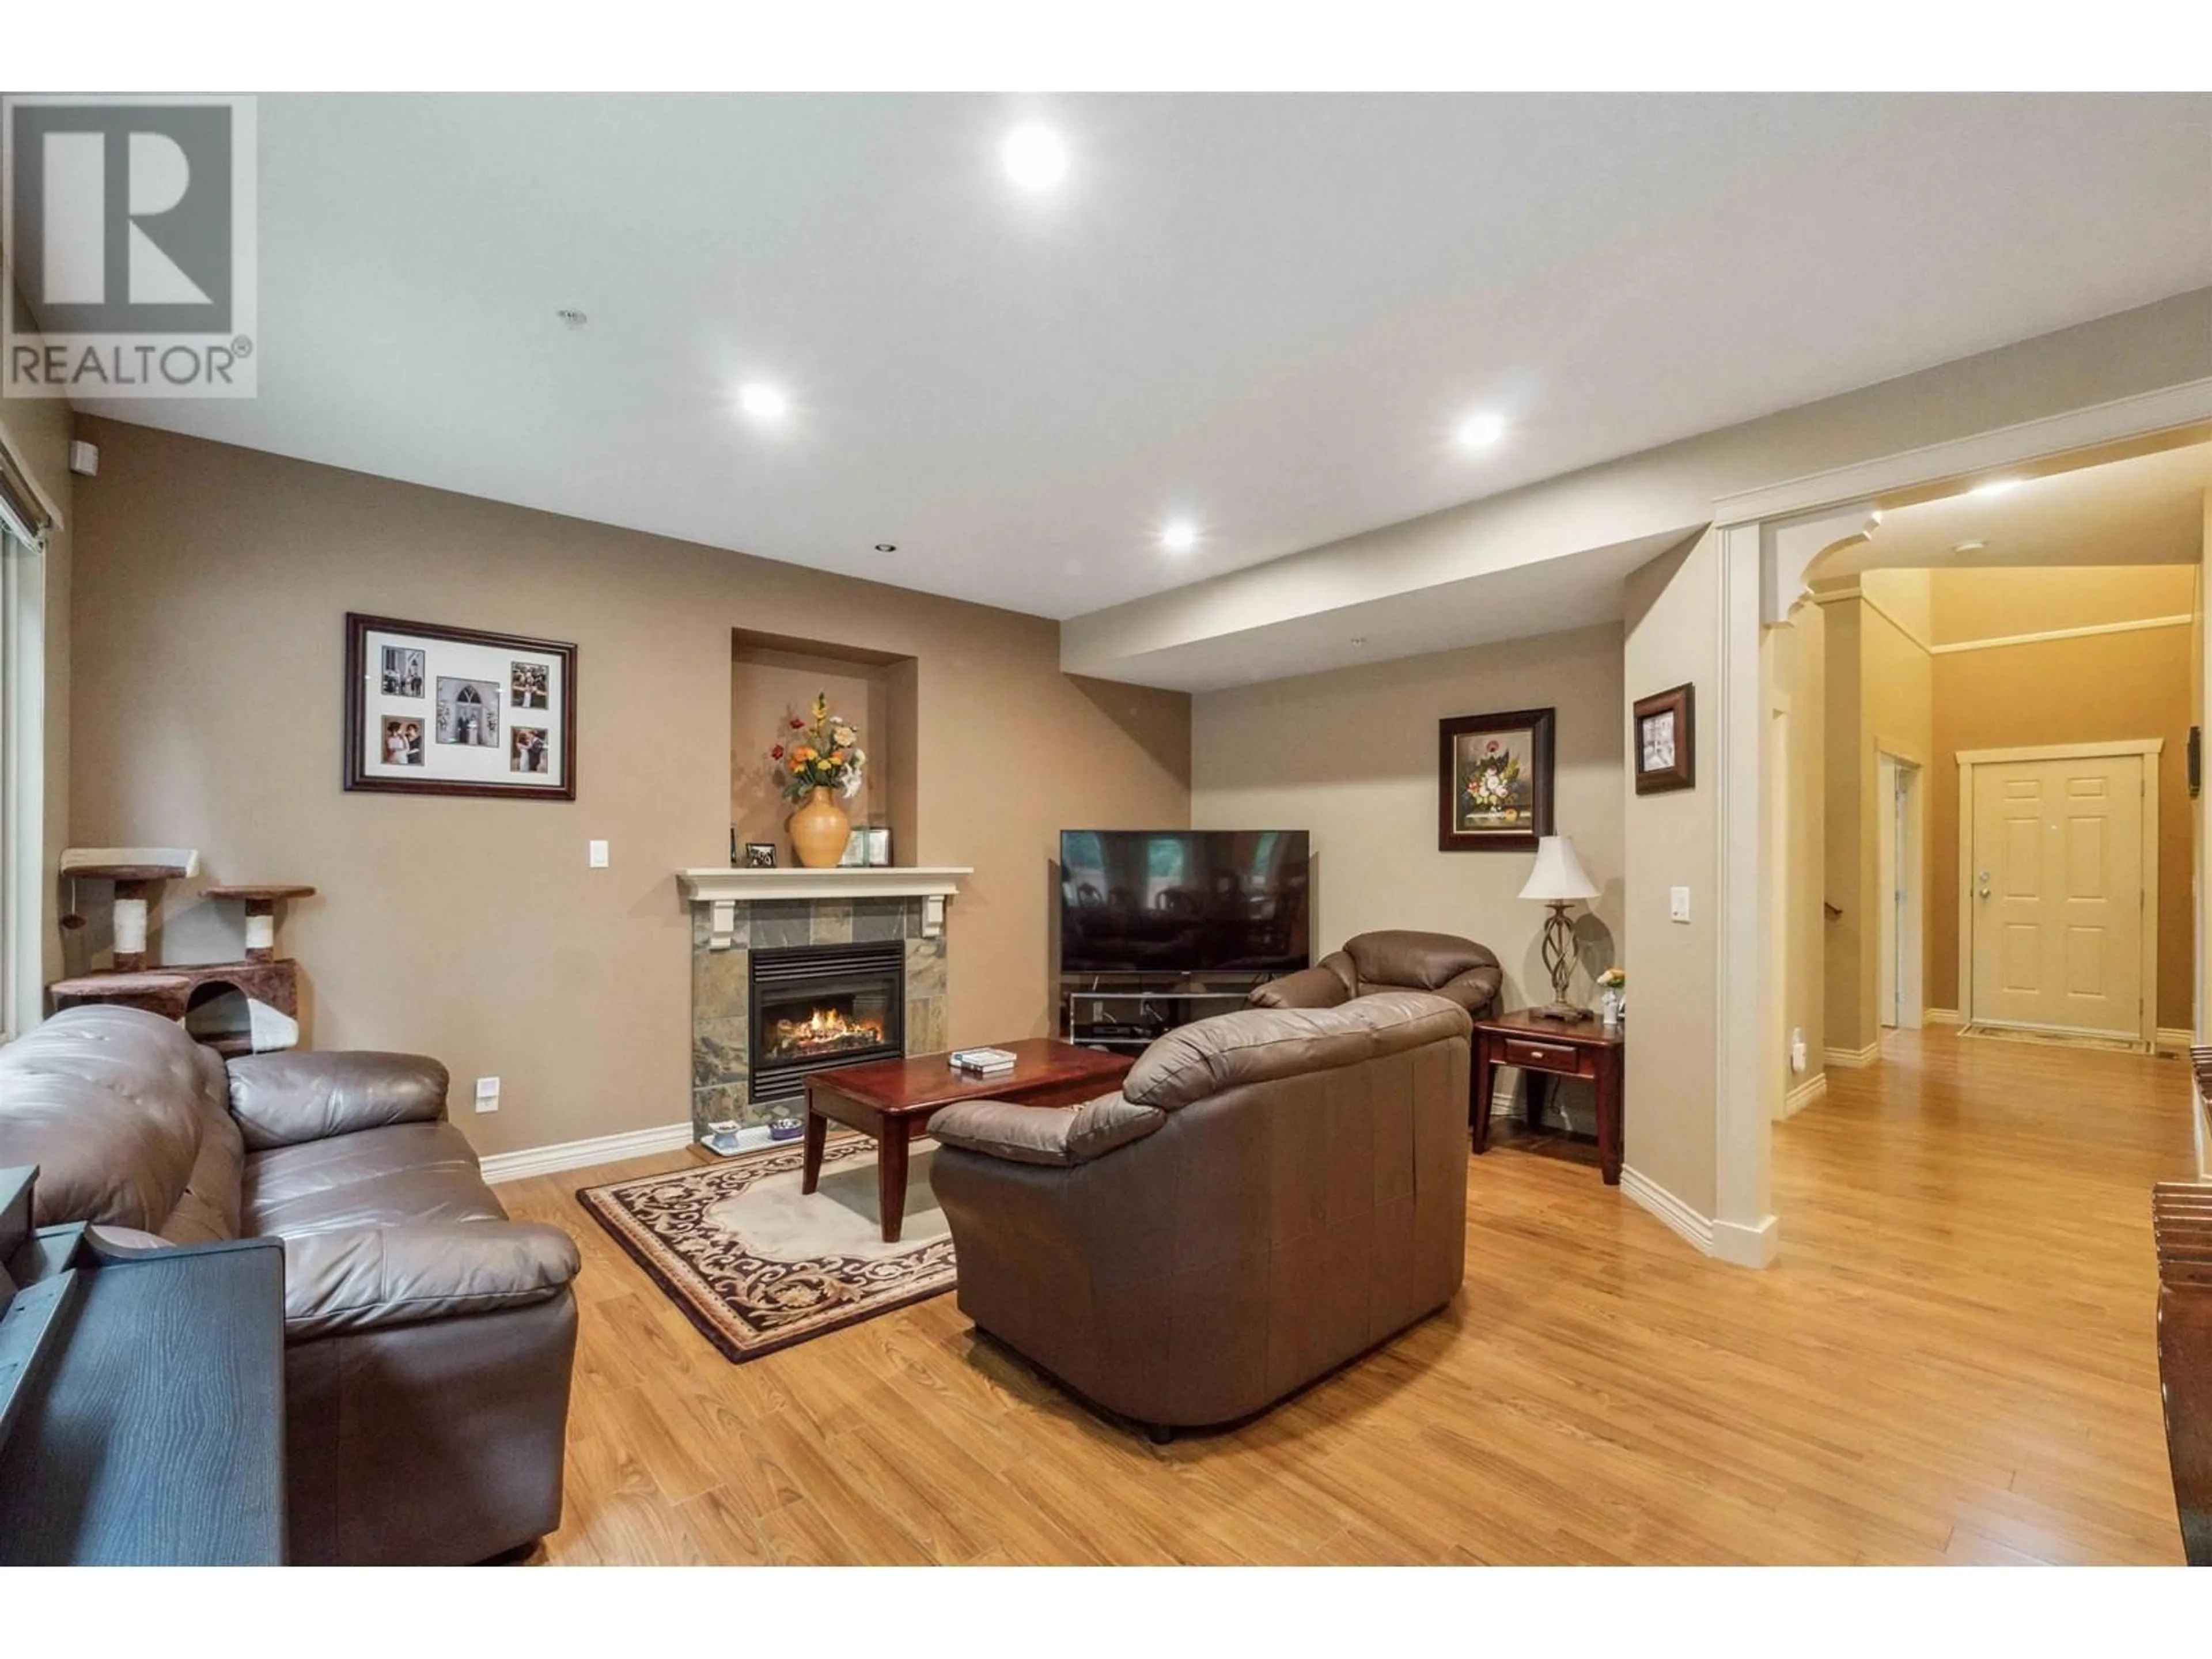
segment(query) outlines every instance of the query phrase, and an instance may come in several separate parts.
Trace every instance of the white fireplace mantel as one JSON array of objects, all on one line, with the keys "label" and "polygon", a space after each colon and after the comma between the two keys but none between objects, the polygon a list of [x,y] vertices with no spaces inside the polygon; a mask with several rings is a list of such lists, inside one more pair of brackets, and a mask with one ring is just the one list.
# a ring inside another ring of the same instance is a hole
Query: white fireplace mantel
[{"label": "white fireplace mantel", "polygon": [[886,867],[842,866],[823,869],[713,866],[678,871],[678,884],[687,902],[711,906],[709,948],[727,949],[734,932],[734,913],[738,904],[792,900],[829,902],[877,898],[919,898],[924,902],[924,936],[933,937],[941,932],[945,902],[957,892],[962,879],[974,873],[970,867]]}]

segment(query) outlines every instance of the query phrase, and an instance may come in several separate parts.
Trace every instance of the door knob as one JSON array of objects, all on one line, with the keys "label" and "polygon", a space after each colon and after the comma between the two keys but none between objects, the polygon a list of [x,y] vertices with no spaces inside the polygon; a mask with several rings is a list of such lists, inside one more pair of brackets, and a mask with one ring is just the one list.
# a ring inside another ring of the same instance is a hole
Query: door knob
[{"label": "door knob", "polygon": [[1978,896],[1984,898],[1990,897],[1991,873],[1990,871],[1984,870],[1978,872],[1977,878],[1978,885]]}]

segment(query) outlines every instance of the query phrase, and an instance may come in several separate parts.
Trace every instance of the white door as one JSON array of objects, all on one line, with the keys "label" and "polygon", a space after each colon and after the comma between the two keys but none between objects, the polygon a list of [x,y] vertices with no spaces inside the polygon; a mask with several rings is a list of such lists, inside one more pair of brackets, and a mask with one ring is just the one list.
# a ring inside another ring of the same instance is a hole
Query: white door
[{"label": "white door", "polygon": [[2142,1036],[2146,878],[2143,836],[2146,757],[2139,753],[2069,758],[1983,763],[1973,766],[1972,864],[1966,902],[1972,907],[1972,1018],[1976,1023],[2132,1039]]}]

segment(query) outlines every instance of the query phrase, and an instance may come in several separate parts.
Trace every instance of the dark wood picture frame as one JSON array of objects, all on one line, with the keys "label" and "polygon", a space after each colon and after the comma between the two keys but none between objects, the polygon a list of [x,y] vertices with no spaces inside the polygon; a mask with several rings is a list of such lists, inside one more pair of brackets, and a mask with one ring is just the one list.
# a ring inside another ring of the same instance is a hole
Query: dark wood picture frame
[{"label": "dark wood picture frame", "polygon": [[[574,802],[576,799],[578,647],[574,644],[349,611],[345,617],[345,682],[343,721],[343,787],[346,791]],[[365,760],[371,669],[368,643],[372,634],[398,635],[514,652],[557,660],[561,675],[561,781],[554,786],[430,778],[402,778],[369,773]]]},{"label": "dark wood picture frame", "polygon": [[[1448,852],[1534,851],[1541,836],[1553,834],[1553,805],[1555,708],[1545,708],[1439,720],[1439,850]],[[1457,801],[1462,785],[1460,763],[1462,738],[1486,735],[1527,735],[1530,784],[1527,828],[1466,828],[1461,823]]]},{"label": "dark wood picture frame", "polygon": [[[1695,787],[1694,684],[1687,683],[1638,700],[1632,705],[1632,744],[1635,793],[1639,796]],[[1674,764],[1666,766],[1646,766],[1644,726],[1648,719],[1664,714],[1673,715]]]}]

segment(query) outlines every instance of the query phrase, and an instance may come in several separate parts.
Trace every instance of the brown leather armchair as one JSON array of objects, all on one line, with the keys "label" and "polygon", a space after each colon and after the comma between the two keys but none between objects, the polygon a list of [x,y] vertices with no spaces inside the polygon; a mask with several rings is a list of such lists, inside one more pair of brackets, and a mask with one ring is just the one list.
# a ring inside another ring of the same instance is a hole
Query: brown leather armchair
[{"label": "brown leather armchair", "polygon": [[1483,1018],[1494,1007],[1502,983],[1502,969],[1495,955],[1485,946],[1458,936],[1410,930],[1384,930],[1358,934],[1314,967],[1261,985],[1250,992],[1249,1006],[1273,1008],[1333,1007],[1361,996],[1396,990],[1429,991],[1457,1003],[1474,1018]]},{"label": "brown leather armchair", "polygon": [[0,1052],[0,1165],[39,1164],[38,1224],[91,1221],[111,1243],[148,1249],[260,1235],[284,1244],[286,1508],[290,1559],[308,1565],[463,1564],[517,1549],[558,1526],[575,1326],[576,1245],[556,1227],[507,1219],[465,1139],[446,1121],[447,1070],[434,1060],[401,1054],[296,1052],[223,1060],[170,1020],[127,1007],[68,1009]]},{"label": "brown leather armchair", "polygon": [[951,1227],[959,1262],[958,1304],[980,1328],[1030,1358],[1086,1399],[1165,1437],[1175,1428],[1232,1422],[1282,1399],[1449,1303],[1463,1279],[1465,1254],[1469,1016],[1435,994],[1370,994],[1328,1010],[1246,1010],[1184,1026],[1151,1045],[1115,1092],[1079,1106],[1048,1109],[989,1101],[957,1104],[933,1118],[932,1185]]}]

